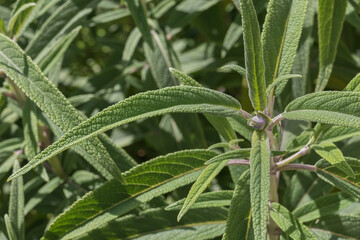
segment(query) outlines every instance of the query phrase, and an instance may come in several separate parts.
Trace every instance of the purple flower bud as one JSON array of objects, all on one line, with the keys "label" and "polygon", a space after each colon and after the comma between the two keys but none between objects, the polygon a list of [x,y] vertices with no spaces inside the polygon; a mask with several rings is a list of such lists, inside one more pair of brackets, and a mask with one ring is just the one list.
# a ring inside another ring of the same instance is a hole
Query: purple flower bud
[{"label": "purple flower bud", "polygon": [[255,115],[257,116],[253,116],[250,120],[248,124],[250,126],[254,128],[259,130],[264,128],[266,124],[266,120],[260,115]]}]

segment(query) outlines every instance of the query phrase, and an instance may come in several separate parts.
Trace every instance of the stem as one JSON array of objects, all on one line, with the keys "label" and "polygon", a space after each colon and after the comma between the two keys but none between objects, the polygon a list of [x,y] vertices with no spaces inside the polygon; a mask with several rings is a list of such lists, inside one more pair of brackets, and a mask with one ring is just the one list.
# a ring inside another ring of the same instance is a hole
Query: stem
[{"label": "stem", "polygon": [[228,165],[250,165],[250,161],[249,160],[237,159],[230,159],[227,164]]},{"label": "stem", "polygon": [[240,111],[242,116],[246,118],[247,119],[252,117],[252,115],[246,111],[242,109]]},{"label": "stem", "polygon": [[[270,184],[269,201],[269,205],[273,202],[278,202],[278,187],[277,185],[278,181],[277,179],[275,157],[270,157],[269,162],[270,160]],[[268,236],[269,240],[277,240],[279,239],[278,228],[277,224],[271,219],[270,214],[268,214],[269,219],[268,222]],[[276,150],[278,147],[277,141],[276,143],[275,140],[271,127],[271,130],[266,130],[269,140],[270,150]],[[272,110],[272,106],[271,105],[270,110]]]},{"label": "stem", "polygon": [[310,151],[310,147],[306,145],[297,152],[289,157],[275,164],[277,169],[282,167],[288,164],[301,157],[305,155]]},{"label": "stem", "polygon": [[306,170],[315,172],[317,169],[314,165],[304,164],[289,164],[287,165],[286,165],[277,169],[277,171],[281,171],[294,170]]},{"label": "stem", "polygon": [[286,118],[281,114],[278,115],[272,119],[267,128],[268,131],[272,131],[273,127],[279,122],[284,119]]}]

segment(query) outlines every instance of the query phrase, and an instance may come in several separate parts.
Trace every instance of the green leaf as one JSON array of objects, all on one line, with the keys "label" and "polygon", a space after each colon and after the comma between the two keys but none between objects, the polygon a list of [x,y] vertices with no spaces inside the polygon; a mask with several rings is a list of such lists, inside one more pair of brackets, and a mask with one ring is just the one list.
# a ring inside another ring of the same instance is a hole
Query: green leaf
[{"label": "green leaf", "polygon": [[[22,120],[24,137],[24,151],[26,156],[29,161],[37,155],[40,151],[39,144],[38,129],[37,120],[38,122],[37,114],[37,110],[36,105],[27,98],[23,107],[23,116]],[[45,169],[43,166],[39,166],[34,170],[46,181],[50,180]]]},{"label": "green leaf", "polygon": [[221,68],[224,69],[228,68],[233,70],[240,74],[242,77],[246,78],[246,73],[247,75],[246,69],[242,67],[237,65],[232,64],[230,65],[226,65]]},{"label": "green leaf", "polygon": [[288,75],[283,75],[279,77],[278,77],[267,87],[266,92],[269,94],[272,89],[275,88],[275,91],[274,96],[278,96],[281,92],[283,89],[280,88],[280,87],[283,83],[288,81],[288,79],[293,78],[302,78],[302,76],[298,74],[286,74]]},{"label": "green leaf", "polygon": [[252,146],[250,154],[250,190],[253,226],[255,239],[266,239],[267,227],[268,213],[268,209],[270,186],[270,151],[269,140],[265,131],[260,131],[256,130],[253,134],[252,141]]},{"label": "green leaf", "polygon": [[141,38],[141,33],[138,28],[134,28],[131,32],[126,41],[122,55],[122,60],[126,62],[130,61],[134,53],[139,42]]},{"label": "green leaf", "polygon": [[250,194],[249,190],[250,186],[250,170],[246,170],[241,176],[238,180],[235,186],[234,194],[232,198],[228,217],[225,232],[222,239],[225,240],[234,240],[251,239],[253,234],[251,227],[251,217]]},{"label": "green leaf", "polygon": [[128,8],[136,24],[140,31],[142,36],[150,48],[153,48],[153,42],[152,37],[150,32],[150,28],[147,22],[146,15],[144,8],[142,4],[142,1],[138,0],[126,0]]},{"label": "green leaf", "polygon": [[17,36],[20,31],[23,24],[29,16],[33,10],[36,5],[36,3],[34,2],[29,2],[31,3],[26,3],[20,6],[17,10],[12,16],[9,21],[8,29],[12,34],[12,36]]},{"label": "green leaf", "polygon": [[221,53],[221,57],[224,58],[231,49],[233,47],[240,37],[242,35],[243,31],[241,24],[241,16],[239,15],[237,15],[234,21],[230,26],[226,34],[224,39],[222,48]]},{"label": "green leaf", "polygon": [[300,222],[309,222],[336,212],[355,202],[356,200],[355,198],[343,193],[339,192],[340,193],[335,193],[324,196],[309,202],[296,208],[292,213],[296,217],[297,217]]},{"label": "green leaf", "polygon": [[[16,233],[17,239],[21,240],[26,238],[25,237],[24,212],[24,199],[23,182],[23,178],[21,177],[12,182],[11,185],[10,189],[9,212],[9,218],[11,225]],[[16,172],[20,168],[19,164],[17,160],[15,160],[13,170],[13,172]]]},{"label": "green leaf", "polygon": [[85,233],[100,227],[137,207],[142,203],[146,202],[158,196],[195,181],[205,167],[204,162],[217,154],[213,152],[205,150],[187,150],[175,153],[159,157],[137,166],[123,174],[128,185],[121,185],[118,181],[112,180],[109,181],[94,191],[87,194],[81,199],[76,202],[67,210],[55,219],[45,234],[44,239],[57,239],[61,238],[68,239],[73,239]]},{"label": "green leaf", "polygon": [[178,215],[177,220],[180,221],[180,220],[191,207],[192,205],[203,191],[207,188],[210,183],[226,165],[228,161],[220,161],[222,162],[217,162],[209,165],[204,169],[199,177],[195,183],[194,183],[189,192],[183,206]]},{"label": "green leaf", "polygon": [[344,89],[344,91],[349,91],[360,92],[360,73],[358,73],[347,85]]},{"label": "green leaf", "polygon": [[318,7],[318,21],[319,53],[319,57],[320,61],[319,72],[317,81],[315,91],[322,91],[326,86],[331,74],[336,55],[338,43],[340,38],[345,17],[347,1],[329,0],[319,0]]},{"label": "green leaf", "polygon": [[226,152],[215,157],[206,162],[205,165],[208,165],[217,162],[226,160],[235,159],[249,158],[251,149],[250,148],[247,148],[243,149],[238,149],[231,151]]},{"label": "green leaf", "polygon": [[250,99],[255,110],[263,110],[266,106],[266,95],[265,90],[266,86],[265,82],[264,73],[265,72],[264,65],[261,40],[260,39],[260,30],[258,21],[255,9],[253,5],[252,0],[240,0],[241,11],[243,28],[243,33],[245,52],[245,67],[247,71],[246,76],[249,88],[249,93]]},{"label": "green leaf", "polygon": [[353,178],[355,178],[355,174],[351,167],[349,166],[344,157],[340,149],[338,149],[336,145],[332,143],[321,143],[319,144],[311,145],[311,148],[315,150],[316,153],[326,160],[331,164],[349,176]]},{"label": "green leaf", "polygon": [[349,179],[349,177],[341,171],[331,165],[326,160],[322,159],[316,163],[316,167],[318,168],[316,172],[320,178],[343,191],[347,193],[360,199],[360,160],[355,158],[346,157],[345,159],[352,168],[356,174],[356,179]]},{"label": "green leaf", "polygon": [[3,19],[0,17],[0,33],[5,34],[6,34],[7,30]]},{"label": "green leaf", "polygon": [[31,39],[25,50],[28,55],[32,58],[34,58],[42,51],[49,50],[43,47],[45,46],[50,46],[59,38],[65,34],[69,33],[73,29],[81,24],[85,17],[91,13],[93,8],[96,3],[96,0],[89,1],[75,0],[67,1],[58,7],[56,9],[47,19],[41,26],[41,27],[35,34]]},{"label": "green leaf", "polygon": [[360,231],[359,227],[360,223],[360,218],[359,216],[351,215],[330,215],[320,219],[320,221],[313,226],[312,227],[316,229],[326,230],[331,231],[329,232],[337,237],[342,237],[345,239],[357,239],[360,235]]},{"label": "green leaf", "polygon": [[237,116],[241,108],[240,104],[232,97],[216,91],[204,88],[185,86],[177,86],[141,93],[128,98],[106,109],[69,131],[61,138],[56,142],[47,148],[38,155],[29,163],[16,173],[9,178],[10,179],[25,173],[42,162],[52,157],[76,144],[100,133],[133,121],[169,113],[205,113],[226,116]]},{"label": "green leaf", "polygon": [[272,204],[271,202],[270,215],[271,217],[282,230],[289,236],[293,239],[302,240],[306,240],[311,239],[316,240],[316,238],[312,232],[296,218],[293,214],[280,204],[273,202]]},{"label": "green leaf", "polygon": [[30,199],[27,202],[24,209],[24,214],[26,215],[33,209],[42,201],[48,196],[58,187],[63,183],[62,179],[58,177],[56,177],[54,178],[45,184],[39,189],[37,191],[35,195]]},{"label": "green leaf", "polygon": [[106,23],[114,21],[121,19],[130,15],[130,13],[128,9],[124,9],[123,8],[119,9],[116,9],[104,12],[95,16],[91,19],[93,23],[98,24]]},{"label": "green leaf", "polygon": [[294,73],[298,73],[304,77],[301,81],[292,81],[292,88],[293,94],[295,98],[305,95],[309,87],[309,83],[310,55],[311,48],[314,42],[314,39],[312,35],[316,10],[317,1],[309,1],[308,4],[304,22],[303,25],[303,29],[298,48],[296,56],[294,62],[292,72]]},{"label": "green leaf", "polygon": [[59,38],[51,47],[52,48],[48,48],[47,47],[48,51],[43,51],[39,54],[37,56],[34,60],[43,71],[45,75],[49,73],[57,63],[61,60],[69,46],[81,30],[81,25],[73,30],[69,33]]},{"label": "green leaf", "polygon": [[[205,114],[205,116],[207,119],[225,140],[230,141],[234,139],[236,139],[236,135],[233,129],[228,120],[224,117]],[[169,68],[170,72],[179,80],[181,84],[188,86],[196,86],[201,87],[201,84],[200,84],[195,80],[189,76],[185,74],[180,71],[173,68]]]},{"label": "green leaf", "polygon": [[[204,208],[216,207],[229,206],[233,195],[233,191],[229,190],[219,190],[221,191],[202,193],[204,194],[200,194],[196,200],[191,206],[189,211],[191,211],[191,209]],[[186,199],[182,199],[180,200],[175,202],[166,207],[165,210],[169,211],[174,210],[181,210],[182,207]],[[182,221],[184,218],[183,216]]]},{"label": "green leaf", "polygon": [[222,234],[225,226],[227,210],[220,208],[211,208],[207,209],[198,209],[190,210],[180,223],[176,222],[176,211],[165,211],[161,209],[152,209],[142,212],[138,215],[129,215],[116,220],[101,228],[91,232],[87,235],[83,235],[81,239],[163,239],[186,240],[198,240],[213,239]]},{"label": "green leaf", "polygon": [[346,127],[352,127],[356,129],[360,129],[360,92],[346,92],[328,91],[326,92],[321,92],[309,94],[298,98],[289,103],[284,112],[283,116],[289,119],[313,121],[322,123],[345,126]]},{"label": "green leaf", "polygon": [[[268,7],[268,13],[265,20],[262,36],[265,70],[265,74],[266,84],[269,85],[277,78],[291,73],[292,68],[295,57],[298,44],[300,39],[308,1],[306,0],[296,0],[292,1],[284,0],[271,0]],[[275,90],[277,95],[282,92],[288,80],[284,80],[279,83]]]},{"label": "green leaf", "polygon": [[7,232],[10,240],[18,240],[18,238],[14,229],[12,225],[8,215],[6,213],[4,216],[6,227]]},{"label": "green leaf", "polygon": [[[78,113],[76,109],[72,106],[62,93],[47,79],[33,61],[22,51],[18,45],[4,35],[0,34],[0,65],[2,69],[22,90],[28,97],[60,127],[63,131],[67,131],[79,124],[84,120]],[[92,155],[92,158],[87,158],[94,167],[103,175],[110,179],[111,175],[121,180],[121,173],[98,139],[95,138],[88,141],[81,145],[89,155]]]}]

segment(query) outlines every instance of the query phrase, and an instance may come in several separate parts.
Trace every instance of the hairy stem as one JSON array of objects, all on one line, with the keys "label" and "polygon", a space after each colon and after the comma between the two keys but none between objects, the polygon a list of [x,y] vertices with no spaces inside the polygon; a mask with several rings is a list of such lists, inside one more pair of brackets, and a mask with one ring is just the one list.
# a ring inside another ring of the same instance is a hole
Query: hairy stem
[{"label": "hairy stem", "polygon": [[289,164],[287,165],[286,165],[277,169],[277,171],[281,171],[294,170],[302,170],[313,171],[313,172],[317,170],[317,169],[314,165],[304,164]]}]

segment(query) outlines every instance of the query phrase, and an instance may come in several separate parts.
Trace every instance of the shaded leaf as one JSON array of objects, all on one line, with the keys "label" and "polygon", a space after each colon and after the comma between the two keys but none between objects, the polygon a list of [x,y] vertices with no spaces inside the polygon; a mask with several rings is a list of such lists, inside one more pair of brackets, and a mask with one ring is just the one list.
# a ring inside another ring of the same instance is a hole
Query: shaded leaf
[{"label": "shaded leaf", "polygon": [[316,239],[313,233],[295,217],[293,216],[291,212],[281,205],[277,203],[273,202],[272,204],[271,202],[270,215],[271,217],[282,230],[293,239],[301,240],[305,240],[310,239],[316,240]]},{"label": "shaded leaf", "polygon": [[330,77],[335,59],[337,50],[337,48],[345,18],[345,16],[347,1],[331,0],[319,0],[318,5],[318,26],[319,48],[319,57],[320,61],[319,72],[317,81],[315,91],[322,91],[326,86]]},{"label": "shaded leaf", "polygon": [[249,190],[250,188],[250,171],[248,170],[241,175],[235,186],[234,194],[232,198],[228,217],[225,232],[222,239],[225,240],[252,239],[253,238],[253,234],[251,226],[251,217],[250,194]]}]

